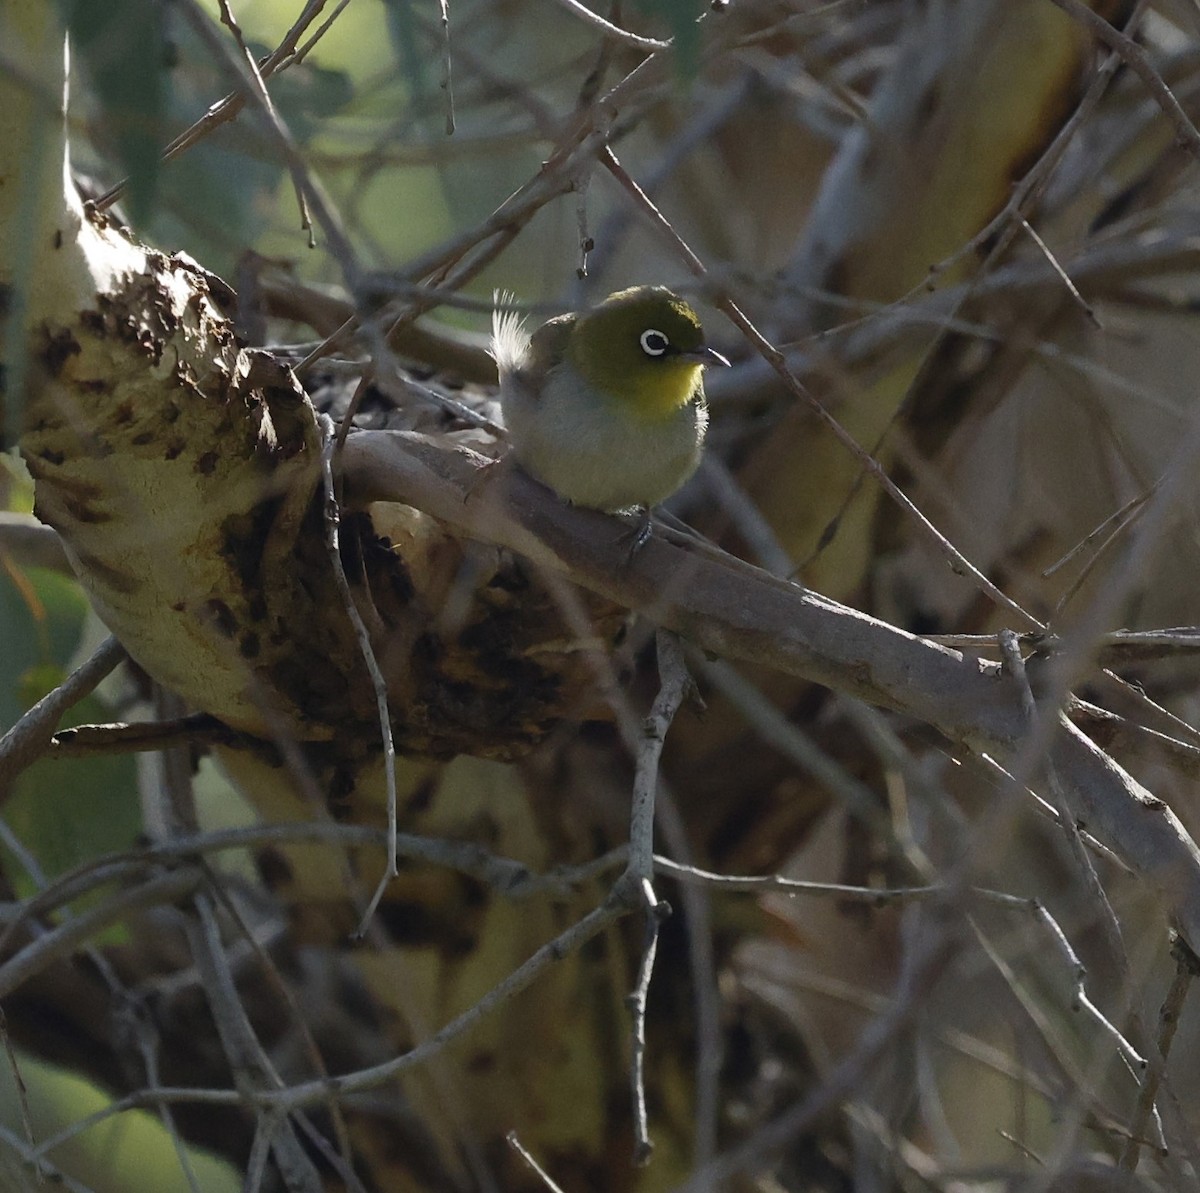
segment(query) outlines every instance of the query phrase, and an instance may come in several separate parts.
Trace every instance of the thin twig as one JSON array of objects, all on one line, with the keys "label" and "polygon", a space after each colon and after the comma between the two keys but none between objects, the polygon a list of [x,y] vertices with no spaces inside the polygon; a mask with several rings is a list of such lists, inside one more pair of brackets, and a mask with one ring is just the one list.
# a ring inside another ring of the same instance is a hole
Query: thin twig
[{"label": "thin twig", "polygon": [[1063,283],[1068,292],[1096,329],[1102,329],[1102,325],[1092,306],[1084,300],[1077,287],[1044,240],[1022,213],[1017,216],[1018,223],[1033,241]]},{"label": "thin twig", "polygon": [[31,976],[45,969],[51,962],[71,956],[82,943],[114,923],[120,922],[134,912],[170,904],[194,891],[204,877],[196,867],[186,867],[158,876],[130,889],[118,892],[103,902],[76,915],[27,945],[0,966],[0,998],[7,997]]},{"label": "thin twig", "polygon": [[[28,1095],[28,1089],[23,1078],[8,1029],[7,1016],[0,1006],[0,1034],[17,1098],[21,1124],[25,1139],[31,1149],[36,1146]],[[43,1160],[39,1156],[32,1164],[36,1181],[40,1185],[44,1184]]]},{"label": "thin twig", "polygon": [[1041,572],[1042,578],[1049,578],[1069,562],[1082,550],[1087,549],[1098,537],[1106,536],[1106,542],[1096,554],[1102,554],[1114,530],[1122,529],[1134,519],[1159,486],[1157,481],[1143,492],[1128,501],[1116,511],[1108,516],[1065,554]]},{"label": "thin twig", "polygon": [[660,629],[656,636],[660,690],[644,723],[636,762],[631,815],[629,859],[625,873],[618,882],[618,889],[624,888],[632,902],[640,896],[645,910],[645,933],[637,980],[627,1002],[631,1015],[631,1078],[634,1118],[634,1162],[640,1166],[648,1162],[653,1148],[648,1129],[645,1089],[646,1007],[661,923],[670,915],[670,905],[659,899],[653,888],[655,799],[659,777],[659,765],[667,732],[691,684],[680,641],[674,634]]},{"label": "thin twig", "polygon": [[48,759],[156,751],[178,745],[235,744],[246,739],[243,735],[206,714],[190,714],[165,721],[82,725],[60,730],[51,737],[47,754]]},{"label": "thin twig", "polygon": [[546,969],[574,952],[629,912],[626,898],[613,894],[537,950],[484,995],[427,1039],[401,1055],[374,1066],[343,1075],[305,1082],[277,1092],[266,1092],[258,1095],[258,1101],[282,1110],[291,1110],[304,1105],[322,1104],[330,1098],[387,1085],[401,1074],[422,1065],[526,988]]},{"label": "thin twig", "polygon": [[[311,173],[294,139],[275,108],[256,62],[240,38],[241,55],[232,53],[224,38],[212,26],[210,17],[197,0],[184,0],[180,7],[183,16],[228,72],[243,86],[262,114],[268,129],[280,150],[296,188],[305,228],[311,229],[310,210],[327,238],[329,250],[336,259],[351,290],[357,291],[361,273],[352,243],[341,223],[330,200]],[[227,8],[228,0],[221,0],[223,7]]]},{"label": "thin twig", "polygon": [[[217,0],[222,22],[229,29],[242,53],[251,78],[254,82],[253,93],[273,126],[281,135],[283,127],[258,64],[248,46],[228,0]],[[301,226],[309,235],[310,248],[316,246],[312,236],[312,222],[309,210],[303,176],[295,160],[289,159],[289,165],[301,218]]]},{"label": "thin twig", "polygon": [[1080,0],[1050,0],[1058,7],[1084,26],[1099,40],[1109,47],[1144,83],[1155,101],[1176,129],[1178,144],[1200,161],[1200,133],[1180,105],[1144,50],[1133,40]]},{"label": "thin twig", "polygon": [[631,1015],[631,1051],[630,1080],[632,1093],[634,1142],[633,1163],[638,1166],[649,1164],[654,1146],[649,1131],[645,1088],[646,1024],[646,1008],[661,926],[670,913],[669,904],[657,898],[648,879],[642,885],[646,907],[645,932],[636,982],[627,1002]]},{"label": "thin twig", "polygon": [[[300,61],[318,41],[345,7],[349,0],[343,0],[334,13],[298,52],[295,48],[299,38],[325,6],[328,0],[309,0],[304,9],[275,50],[260,66],[261,76],[265,78]],[[202,117],[176,138],[163,150],[162,161],[168,162],[181,155],[226,123],[233,121],[245,106],[245,92],[235,91],[211,106]],[[94,205],[97,211],[105,211],[123,197],[130,182],[125,178],[96,200]]]},{"label": "thin twig", "polygon": [[356,606],[341,560],[339,541],[340,513],[331,462],[337,442],[332,420],[322,413],[318,418],[322,444],[321,453],[322,476],[325,488],[325,519],[327,544],[330,561],[344,609],[353,626],[357,642],[374,687],[384,755],[386,793],[388,855],[385,869],[363,915],[356,933],[358,939],[363,936],[388,884],[397,876],[396,846],[398,831],[398,799],[395,770],[395,746],[392,732],[386,681],[377,661],[367,628]]},{"label": "thin twig", "polygon": [[33,706],[0,740],[0,804],[6,798],[17,776],[47,750],[59,722],[66,711],[92,692],[97,686],[125,657],[125,650],[115,637],[109,637],[96,650],[93,655],[56,688]]},{"label": "thin twig", "polygon": [[[238,993],[222,941],[215,910],[206,892],[198,892],[193,899],[195,915],[187,920],[187,933],[193,959],[215,1023],[225,1057],[231,1068],[236,1086],[249,1097],[257,1089],[267,1086],[282,1088],[283,1082],[254,1031]],[[269,1139],[272,1152],[287,1188],[295,1193],[321,1193],[322,1183],[313,1162],[304,1149],[288,1116],[268,1109],[259,1111],[258,1130]]]},{"label": "thin twig", "polygon": [[578,0],[556,0],[559,5],[578,18],[597,29],[606,36],[637,49],[654,52],[665,49],[671,45],[671,40],[661,40],[640,36],[615,25],[587,7]]},{"label": "thin twig", "polygon": [[1152,1113],[1187,996],[1198,971],[1196,956],[1182,940],[1176,939],[1173,950],[1176,962],[1176,974],[1159,1010],[1159,1028],[1157,1052],[1153,1055],[1140,1087],[1138,1097],[1130,1123],[1130,1133],[1119,1161],[1119,1167],[1131,1172],[1136,1169],[1145,1130]]},{"label": "thin twig", "polygon": [[[1123,988],[1131,1000],[1136,992],[1119,923],[1082,839],[1077,819],[1068,802],[1052,758],[1046,758],[1046,769],[1048,785],[1059,815],[1059,824],[1080,877],[1098,909],[1111,961],[1123,978]],[[1039,904],[1039,914],[1075,972],[1075,999],[1078,1007],[1084,1011],[1113,1039],[1126,1063],[1138,1071],[1145,1071],[1148,1062],[1087,996],[1086,971],[1064,934],[1048,911]],[[1015,634],[1003,630],[998,637],[1007,672],[1016,680],[1023,710],[1032,728],[1040,715]],[[1138,1035],[1144,1040],[1147,1036],[1135,1006],[1130,1006],[1130,1016]]]},{"label": "thin twig", "polygon": [[655,795],[659,778],[659,766],[666,734],[687,692],[691,681],[678,637],[661,629],[656,636],[660,689],[649,715],[643,723],[633,786],[628,872],[638,882],[652,878]]},{"label": "thin twig", "polygon": [[448,0],[439,0],[439,18],[441,27],[443,47],[441,88],[445,94],[446,109],[445,122],[445,133],[449,136],[454,134],[456,125],[453,87],[452,82],[452,60]]},{"label": "thin twig", "polygon": [[542,1182],[550,1193],[563,1193],[563,1191],[551,1178],[527,1149],[520,1142],[515,1130],[510,1130],[505,1137],[507,1143],[521,1158],[524,1163],[529,1167]]}]

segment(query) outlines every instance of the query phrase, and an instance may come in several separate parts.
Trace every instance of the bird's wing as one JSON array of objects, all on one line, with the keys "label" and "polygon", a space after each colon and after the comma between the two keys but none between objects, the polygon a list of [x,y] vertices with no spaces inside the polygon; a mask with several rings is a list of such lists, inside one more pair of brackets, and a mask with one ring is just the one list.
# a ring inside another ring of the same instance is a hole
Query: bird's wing
[{"label": "bird's wing", "polygon": [[565,357],[570,336],[576,324],[577,316],[573,313],[559,316],[548,321],[538,328],[531,337],[525,367],[538,376],[542,376],[562,362]]}]

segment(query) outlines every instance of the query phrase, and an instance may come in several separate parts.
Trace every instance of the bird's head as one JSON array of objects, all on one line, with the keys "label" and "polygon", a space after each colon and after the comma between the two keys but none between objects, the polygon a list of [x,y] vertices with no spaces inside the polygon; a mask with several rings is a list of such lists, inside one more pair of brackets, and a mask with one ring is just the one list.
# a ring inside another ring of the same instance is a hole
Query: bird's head
[{"label": "bird's head", "polygon": [[702,392],[701,371],[707,364],[726,365],[730,362],[706,344],[698,315],[686,301],[662,286],[639,286],[612,294],[603,303],[578,316],[567,347],[567,359],[589,385],[612,398],[629,403],[630,407],[650,420],[664,419]]}]

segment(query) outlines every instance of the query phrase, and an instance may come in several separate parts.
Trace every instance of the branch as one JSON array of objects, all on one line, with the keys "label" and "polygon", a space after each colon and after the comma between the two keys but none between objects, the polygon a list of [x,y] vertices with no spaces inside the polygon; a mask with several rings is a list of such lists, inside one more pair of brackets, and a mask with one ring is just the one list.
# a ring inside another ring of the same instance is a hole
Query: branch
[{"label": "branch", "polygon": [[68,709],[88,695],[125,657],[125,650],[115,638],[109,637],[94,654],[61,684],[30,709],[0,740],[0,804],[6,797],[11,785],[22,771],[47,750],[61,717]]},{"label": "branch", "polygon": [[[951,740],[1003,765],[1017,759],[1027,727],[1017,685],[991,664],[929,642],[761,570],[698,541],[681,538],[662,526],[631,562],[621,542],[625,526],[611,517],[552,501],[544,488],[517,471],[489,479],[471,496],[483,458],[462,447],[447,448],[426,437],[408,432],[361,432],[348,438],[342,462],[348,503],[391,501],[415,506],[470,537],[501,545],[688,638],[695,646],[726,658],[764,665],[926,722]],[[1172,811],[1147,791],[1080,732],[1060,717],[1047,750],[1074,816],[1109,844],[1135,870],[1151,881],[1171,904],[1188,941],[1200,940],[1200,852]]]},{"label": "branch", "polygon": [[1145,52],[1137,43],[1079,0],[1050,0],[1058,7],[1086,28],[1099,40],[1109,47],[1144,83],[1155,101],[1175,127],[1179,144],[1200,161],[1200,133],[1185,112]]}]

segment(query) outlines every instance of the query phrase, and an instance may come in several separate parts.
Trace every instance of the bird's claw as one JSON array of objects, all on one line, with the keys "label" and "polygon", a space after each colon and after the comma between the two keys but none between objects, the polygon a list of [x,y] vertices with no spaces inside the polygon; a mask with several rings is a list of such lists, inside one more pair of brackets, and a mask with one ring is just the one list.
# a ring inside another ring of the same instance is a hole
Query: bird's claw
[{"label": "bird's claw", "polygon": [[639,508],[637,521],[623,532],[620,540],[629,544],[626,562],[631,562],[640,550],[649,542],[653,532],[653,525],[650,509],[644,506]]}]

